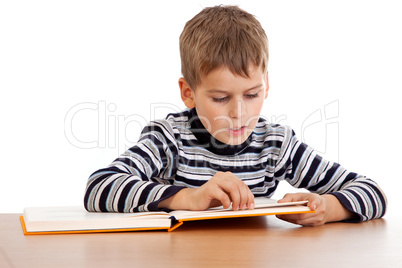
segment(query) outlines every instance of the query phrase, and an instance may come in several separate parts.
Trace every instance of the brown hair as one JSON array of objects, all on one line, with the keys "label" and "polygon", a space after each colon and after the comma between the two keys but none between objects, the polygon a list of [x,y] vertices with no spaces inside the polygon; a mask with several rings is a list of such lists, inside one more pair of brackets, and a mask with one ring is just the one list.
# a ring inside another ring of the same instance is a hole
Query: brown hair
[{"label": "brown hair", "polygon": [[264,72],[267,70],[268,56],[268,41],[264,30],[258,20],[252,15],[236,6],[217,6],[205,8],[197,15],[187,22],[180,36],[180,45],[181,67],[183,77],[193,91],[200,83],[201,77],[215,69],[224,66],[228,68],[232,73],[245,77],[249,77],[249,68],[251,64],[257,67],[261,67]]}]

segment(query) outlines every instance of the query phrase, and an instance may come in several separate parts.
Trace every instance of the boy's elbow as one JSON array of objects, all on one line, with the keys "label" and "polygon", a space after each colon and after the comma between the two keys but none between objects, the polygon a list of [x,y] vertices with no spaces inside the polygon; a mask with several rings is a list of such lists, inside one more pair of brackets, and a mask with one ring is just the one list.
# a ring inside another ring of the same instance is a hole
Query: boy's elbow
[{"label": "boy's elbow", "polygon": [[89,206],[89,195],[88,190],[87,188],[84,196],[83,205],[85,209],[89,212],[94,212],[93,207]]}]

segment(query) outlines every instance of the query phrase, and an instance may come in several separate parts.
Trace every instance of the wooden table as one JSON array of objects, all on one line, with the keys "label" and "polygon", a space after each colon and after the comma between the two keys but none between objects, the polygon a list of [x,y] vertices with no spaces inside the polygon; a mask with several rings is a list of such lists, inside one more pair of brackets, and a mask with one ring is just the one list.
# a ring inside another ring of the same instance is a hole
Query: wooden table
[{"label": "wooden table", "polygon": [[318,227],[302,227],[281,221],[274,216],[215,220],[195,222],[188,222],[172,232],[158,231],[93,234],[53,235],[23,236],[18,214],[0,214],[0,267],[135,267],[402,267],[402,225],[401,218],[385,218],[357,224],[345,223],[333,223]]}]

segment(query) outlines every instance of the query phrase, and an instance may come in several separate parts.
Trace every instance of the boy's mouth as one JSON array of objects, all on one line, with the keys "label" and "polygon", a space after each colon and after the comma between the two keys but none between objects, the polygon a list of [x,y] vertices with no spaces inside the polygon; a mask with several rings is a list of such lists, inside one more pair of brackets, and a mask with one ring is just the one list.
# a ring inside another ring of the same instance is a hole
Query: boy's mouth
[{"label": "boy's mouth", "polygon": [[243,127],[235,128],[230,128],[228,129],[229,133],[233,136],[240,136],[244,134],[247,129],[247,127],[245,126],[241,126]]}]

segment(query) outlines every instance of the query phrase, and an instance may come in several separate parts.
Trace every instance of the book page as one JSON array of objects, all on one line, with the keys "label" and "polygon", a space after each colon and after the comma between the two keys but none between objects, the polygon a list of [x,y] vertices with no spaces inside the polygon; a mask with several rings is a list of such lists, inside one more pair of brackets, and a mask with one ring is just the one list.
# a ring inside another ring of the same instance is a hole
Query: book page
[{"label": "book page", "polygon": [[277,200],[272,199],[264,197],[255,198],[255,209],[251,210],[243,210],[233,211],[231,207],[224,210],[222,206],[202,211],[177,210],[169,213],[177,219],[202,218],[236,215],[254,215],[272,213],[289,213],[292,211],[298,212],[305,211],[311,211],[306,205],[309,201],[288,202],[284,203],[277,203]]},{"label": "book page", "polygon": [[[294,205],[304,205],[308,203],[308,201],[287,202],[282,203],[278,203],[278,200],[265,197],[258,197],[254,199],[255,203],[255,208],[259,208],[276,207]],[[232,210],[232,206],[226,209],[225,210],[222,206],[217,207],[206,210],[206,212],[211,211],[221,211]]]},{"label": "book page", "polygon": [[38,221],[64,221],[87,220],[106,220],[123,218],[136,217],[140,220],[141,218],[146,216],[148,219],[151,215],[153,219],[154,218],[165,218],[169,215],[165,212],[161,211],[157,212],[147,212],[125,213],[101,212],[90,212],[86,211],[84,207],[78,206],[73,206],[69,207],[31,207],[25,208],[24,213],[24,218],[27,222]]},{"label": "book page", "polygon": [[158,212],[121,213],[88,212],[82,207],[41,207],[39,208],[26,208],[23,215],[27,231],[32,232],[72,231],[85,230],[101,230],[131,228],[143,228],[164,227],[169,228],[171,225],[170,215],[164,211]]},{"label": "book page", "polygon": [[[254,199],[255,207],[256,208],[276,207],[282,206],[297,205],[303,205],[308,203],[308,201],[287,202],[282,203],[278,203],[278,200],[265,197],[258,197]],[[221,211],[232,210],[232,206],[226,209],[223,208],[223,206],[218,206],[220,207],[209,208],[211,209],[206,210],[206,212],[211,211]]]}]

